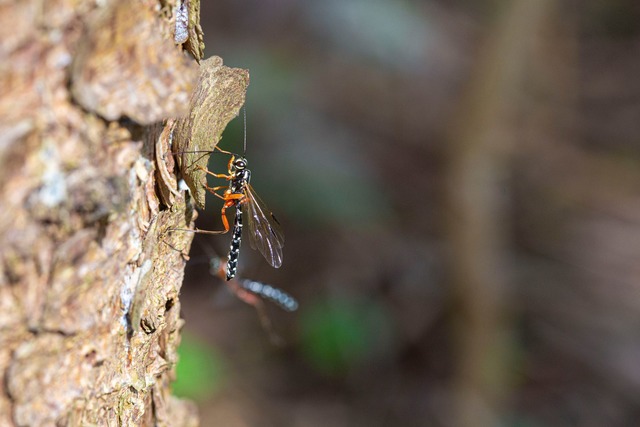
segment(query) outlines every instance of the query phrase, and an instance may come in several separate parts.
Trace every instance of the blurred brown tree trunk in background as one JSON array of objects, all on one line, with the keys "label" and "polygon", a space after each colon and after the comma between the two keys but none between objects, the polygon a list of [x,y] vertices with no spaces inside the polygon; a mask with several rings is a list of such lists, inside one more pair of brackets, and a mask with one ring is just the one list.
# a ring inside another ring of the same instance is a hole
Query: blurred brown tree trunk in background
[{"label": "blurred brown tree trunk in background", "polygon": [[[167,131],[160,123],[188,112],[190,95],[198,80],[198,61],[187,57],[173,39],[175,2],[150,0],[93,2],[29,1],[0,3],[0,356],[0,426],[77,425],[185,426],[198,424],[194,406],[169,395],[182,323],[178,296],[183,276],[184,258],[193,234],[167,231],[174,227],[189,228],[192,218],[183,194],[177,191]],[[215,114],[236,114],[239,106],[226,103]],[[154,148],[165,143],[162,154]]]},{"label": "blurred brown tree trunk in background", "polygon": [[516,128],[518,117],[523,111],[523,85],[533,64],[535,42],[552,19],[556,5],[553,0],[538,1],[512,0],[498,8],[499,15],[477,60],[479,64],[467,92],[466,101],[458,117],[450,148],[450,164],[448,180],[448,231],[451,241],[451,272],[458,317],[455,330],[457,363],[454,384],[456,407],[453,412],[456,427],[488,427],[500,424],[508,397],[511,379],[508,370],[513,347],[509,316],[510,248],[509,205],[509,183],[513,150],[518,143]]}]

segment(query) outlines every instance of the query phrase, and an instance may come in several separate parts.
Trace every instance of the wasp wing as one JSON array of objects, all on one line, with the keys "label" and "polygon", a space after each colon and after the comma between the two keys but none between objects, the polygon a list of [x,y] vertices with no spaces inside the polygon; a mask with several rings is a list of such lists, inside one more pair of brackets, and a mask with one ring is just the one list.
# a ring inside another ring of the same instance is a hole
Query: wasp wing
[{"label": "wasp wing", "polygon": [[247,222],[249,230],[249,239],[251,247],[258,250],[270,264],[275,268],[279,268],[282,264],[283,254],[282,249],[284,245],[284,235],[281,227],[276,218],[257,195],[249,183],[245,186],[246,200],[245,205],[247,208],[248,217]]}]

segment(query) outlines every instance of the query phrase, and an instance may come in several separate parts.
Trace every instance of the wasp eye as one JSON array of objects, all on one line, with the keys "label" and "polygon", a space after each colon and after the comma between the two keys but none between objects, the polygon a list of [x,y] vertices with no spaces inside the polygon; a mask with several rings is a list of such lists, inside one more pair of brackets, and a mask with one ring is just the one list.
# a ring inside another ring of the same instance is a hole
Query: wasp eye
[{"label": "wasp eye", "polygon": [[234,166],[238,169],[242,169],[246,168],[247,164],[246,159],[242,158],[238,158],[234,163]]}]

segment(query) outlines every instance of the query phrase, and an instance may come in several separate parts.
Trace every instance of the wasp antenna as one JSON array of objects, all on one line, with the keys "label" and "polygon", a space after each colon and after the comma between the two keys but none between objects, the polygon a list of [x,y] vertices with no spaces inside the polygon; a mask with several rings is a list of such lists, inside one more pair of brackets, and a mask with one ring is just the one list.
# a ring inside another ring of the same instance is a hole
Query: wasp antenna
[{"label": "wasp antenna", "polygon": [[246,105],[244,106],[243,107],[244,135],[244,146],[243,157],[247,156],[246,155],[247,139],[247,129],[246,110]]}]

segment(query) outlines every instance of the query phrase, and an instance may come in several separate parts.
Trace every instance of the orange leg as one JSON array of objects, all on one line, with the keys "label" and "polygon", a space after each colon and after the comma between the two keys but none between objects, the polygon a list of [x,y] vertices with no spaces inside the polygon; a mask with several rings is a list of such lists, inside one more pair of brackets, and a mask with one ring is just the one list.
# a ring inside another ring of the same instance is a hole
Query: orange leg
[{"label": "orange leg", "polygon": [[[224,230],[214,231],[198,229],[199,228],[191,229],[182,229],[178,228],[170,230],[172,231],[182,231],[195,233],[206,234],[213,234],[215,235],[228,233],[230,226],[228,220],[226,216],[226,209],[234,205],[233,201],[236,197],[229,198],[228,196],[234,196],[230,195],[221,196],[216,193],[213,193],[219,196],[226,200],[226,201],[221,210],[221,216],[224,228]],[[240,194],[239,196],[244,196]]]},{"label": "orange leg", "polygon": [[226,216],[226,209],[236,205],[236,203],[245,203],[246,197],[244,194],[236,193],[225,193],[223,196],[215,192],[224,186],[216,187],[209,187],[205,185],[206,189],[226,201],[221,210],[221,218],[224,226],[224,230],[214,231],[204,230],[196,228],[194,229],[173,229],[170,231],[181,231],[205,234],[213,234],[215,235],[227,233],[230,229],[230,225],[227,217]]},{"label": "orange leg", "polygon": [[217,150],[222,153],[225,154],[232,155],[230,156],[234,157],[236,156],[232,153],[228,151],[221,149],[217,144],[214,148],[214,151]]},{"label": "orange leg", "polygon": [[202,153],[202,157],[209,155],[211,155],[214,151],[218,151],[224,154],[227,154],[235,157],[235,154],[231,152],[222,149],[217,146],[212,150],[197,150],[185,151],[173,152],[171,153],[175,155],[186,154],[193,154]]},{"label": "orange leg", "polygon": [[232,194],[225,194],[224,197],[226,201],[221,210],[222,219],[225,229],[225,233],[229,231],[230,227],[228,220],[226,216],[226,209],[233,206],[237,203],[242,203],[245,196],[244,194],[230,193]]},{"label": "orange leg", "polygon": [[233,206],[233,202],[229,200],[230,201],[225,202],[221,210],[221,218],[225,229],[225,233],[229,231],[230,227],[228,220],[226,216],[226,209],[229,207]]},{"label": "orange leg", "polygon": [[205,184],[204,186],[206,190],[210,191],[209,192],[223,200],[226,200],[224,196],[216,192],[219,190],[223,188],[227,188],[227,186],[223,186],[209,187],[209,186]]},{"label": "orange leg", "polygon": [[218,178],[222,178],[227,180],[231,180],[233,178],[231,175],[225,174],[218,174],[210,171],[204,167],[199,165],[198,164],[197,168],[208,174]]},{"label": "orange leg", "polygon": [[246,196],[243,194],[230,193],[232,194],[225,194],[224,196],[220,196],[226,201],[221,210],[221,217],[223,224],[225,230],[215,231],[204,230],[196,228],[194,230],[184,229],[180,230],[186,231],[190,231],[195,233],[210,234],[223,234],[227,233],[230,229],[230,225],[228,219],[226,215],[226,209],[233,206],[237,203],[243,203]]}]

